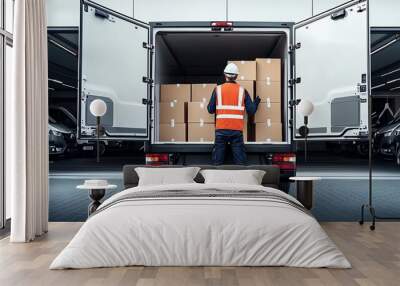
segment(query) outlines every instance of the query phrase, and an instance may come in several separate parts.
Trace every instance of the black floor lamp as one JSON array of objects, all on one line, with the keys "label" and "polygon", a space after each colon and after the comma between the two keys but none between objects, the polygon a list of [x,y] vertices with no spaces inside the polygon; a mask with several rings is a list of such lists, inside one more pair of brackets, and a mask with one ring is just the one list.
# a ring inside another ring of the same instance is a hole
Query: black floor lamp
[{"label": "black floor lamp", "polygon": [[372,126],[372,97],[370,93],[369,95],[368,106],[368,145],[369,153],[368,160],[369,175],[368,194],[368,203],[362,205],[361,208],[361,218],[359,222],[361,226],[364,222],[364,214],[365,210],[369,210],[370,214],[372,218],[372,223],[370,226],[370,230],[375,230],[375,224],[377,216],[376,217],[375,209],[373,205],[372,196],[372,162],[373,148],[373,144],[372,139],[373,141]]},{"label": "black floor lamp", "polygon": [[375,230],[376,219],[383,220],[400,220],[400,217],[384,217],[376,215],[376,210],[373,204],[373,199],[372,170],[373,148],[373,143],[372,120],[372,97],[370,93],[368,104],[368,124],[369,128],[368,132],[369,158],[368,162],[369,168],[369,173],[368,196],[368,203],[363,204],[361,207],[361,218],[359,222],[360,225],[363,225],[365,217],[364,217],[366,209],[371,214],[372,222],[370,226],[370,230]]},{"label": "black floor lamp", "polygon": [[313,103],[306,99],[302,99],[299,104],[299,105],[298,109],[301,115],[303,115],[304,119],[304,125],[299,128],[299,132],[300,134],[304,139],[304,161],[307,162],[307,137],[309,133],[308,122],[308,118],[312,113],[314,111],[314,107]]},{"label": "black floor lamp", "polygon": [[99,141],[100,135],[100,130],[101,126],[100,125],[101,121],[101,117],[104,116],[107,111],[107,106],[105,102],[100,99],[96,99],[91,102],[90,107],[90,111],[92,115],[96,117],[96,131],[97,137],[96,135],[97,151],[97,155],[96,160],[98,164],[100,161],[100,139]]}]

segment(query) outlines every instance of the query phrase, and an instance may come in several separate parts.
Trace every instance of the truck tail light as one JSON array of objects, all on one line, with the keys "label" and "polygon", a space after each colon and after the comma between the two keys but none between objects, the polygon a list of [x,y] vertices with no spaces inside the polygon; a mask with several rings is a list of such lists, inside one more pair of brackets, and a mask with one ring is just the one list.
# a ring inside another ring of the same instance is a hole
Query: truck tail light
[{"label": "truck tail light", "polygon": [[216,22],[211,22],[210,25],[213,31],[219,31],[223,29],[226,31],[232,30],[233,26],[233,22],[227,21],[214,21]]},{"label": "truck tail light", "polygon": [[277,153],[273,155],[272,160],[272,164],[277,165],[279,166],[282,171],[287,170],[295,170],[296,168],[296,155],[293,153]]},{"label": "truck tail light", "polygon": [[153,166],[169,164],[169,154],[164,154],[166,153],[161,154],[157,154],[151,153],[153,154],[145,154],[145,161],[146,165],[153,165]]}]

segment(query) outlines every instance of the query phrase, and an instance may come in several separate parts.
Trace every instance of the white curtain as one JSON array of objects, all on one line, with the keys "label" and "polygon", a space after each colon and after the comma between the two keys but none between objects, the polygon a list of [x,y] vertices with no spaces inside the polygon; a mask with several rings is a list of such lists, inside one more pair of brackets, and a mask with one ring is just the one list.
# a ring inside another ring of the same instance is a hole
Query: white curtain
[{"label": "white curtain", "polygon": [[7,109],[6,114],[6,186],[11,188],[11,233],[10,242],[26,242],[30,241],[46,232],[48,228],[48,132],[47,128],[48,116],[48,81],[47,32],[45,0],[15,0],[14,33],[14,44],[13,51],[14,55],[13,86],[13,91],[10,97],[6,98]]}]

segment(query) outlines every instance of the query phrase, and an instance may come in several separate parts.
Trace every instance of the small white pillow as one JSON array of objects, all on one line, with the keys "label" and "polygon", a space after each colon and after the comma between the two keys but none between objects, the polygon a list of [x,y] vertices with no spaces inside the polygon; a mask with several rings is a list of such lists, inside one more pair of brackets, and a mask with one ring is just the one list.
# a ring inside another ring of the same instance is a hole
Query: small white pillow
[{"label": "small white pillow", "polygon": [[138,167],[134,169],[137,173],[139,178],[138,186],[160,185],[173,184],[177,184],[194,183],[194,179],[199,172],[200,168],[196,167],[169,168],[154,168]]},{"label": "small white pillow", "polygon": [[238,184],[257,185],[261,185],[264,176],[266,172],[261,170],[215,170],[209,169],[211,170],[203,170],[200,172],[204,178],[206,184],[213,183],[231,183]]}]

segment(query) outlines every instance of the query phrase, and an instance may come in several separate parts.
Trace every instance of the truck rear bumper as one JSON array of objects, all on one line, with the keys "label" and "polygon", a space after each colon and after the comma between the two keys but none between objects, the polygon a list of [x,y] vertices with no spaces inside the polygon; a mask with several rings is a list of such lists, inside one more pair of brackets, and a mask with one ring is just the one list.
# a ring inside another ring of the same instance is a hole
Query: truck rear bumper
[{"label": "truck rear bumper", "polygon": [[[145,143],[145,152],[148,153],[211,153],[214,145],[212,144],[153,144]],[[249,153],[258,153],[262,154],[271,153],[280,153],[295,152],[295,147],[291,144],[245,144],[246,152]]]}]

